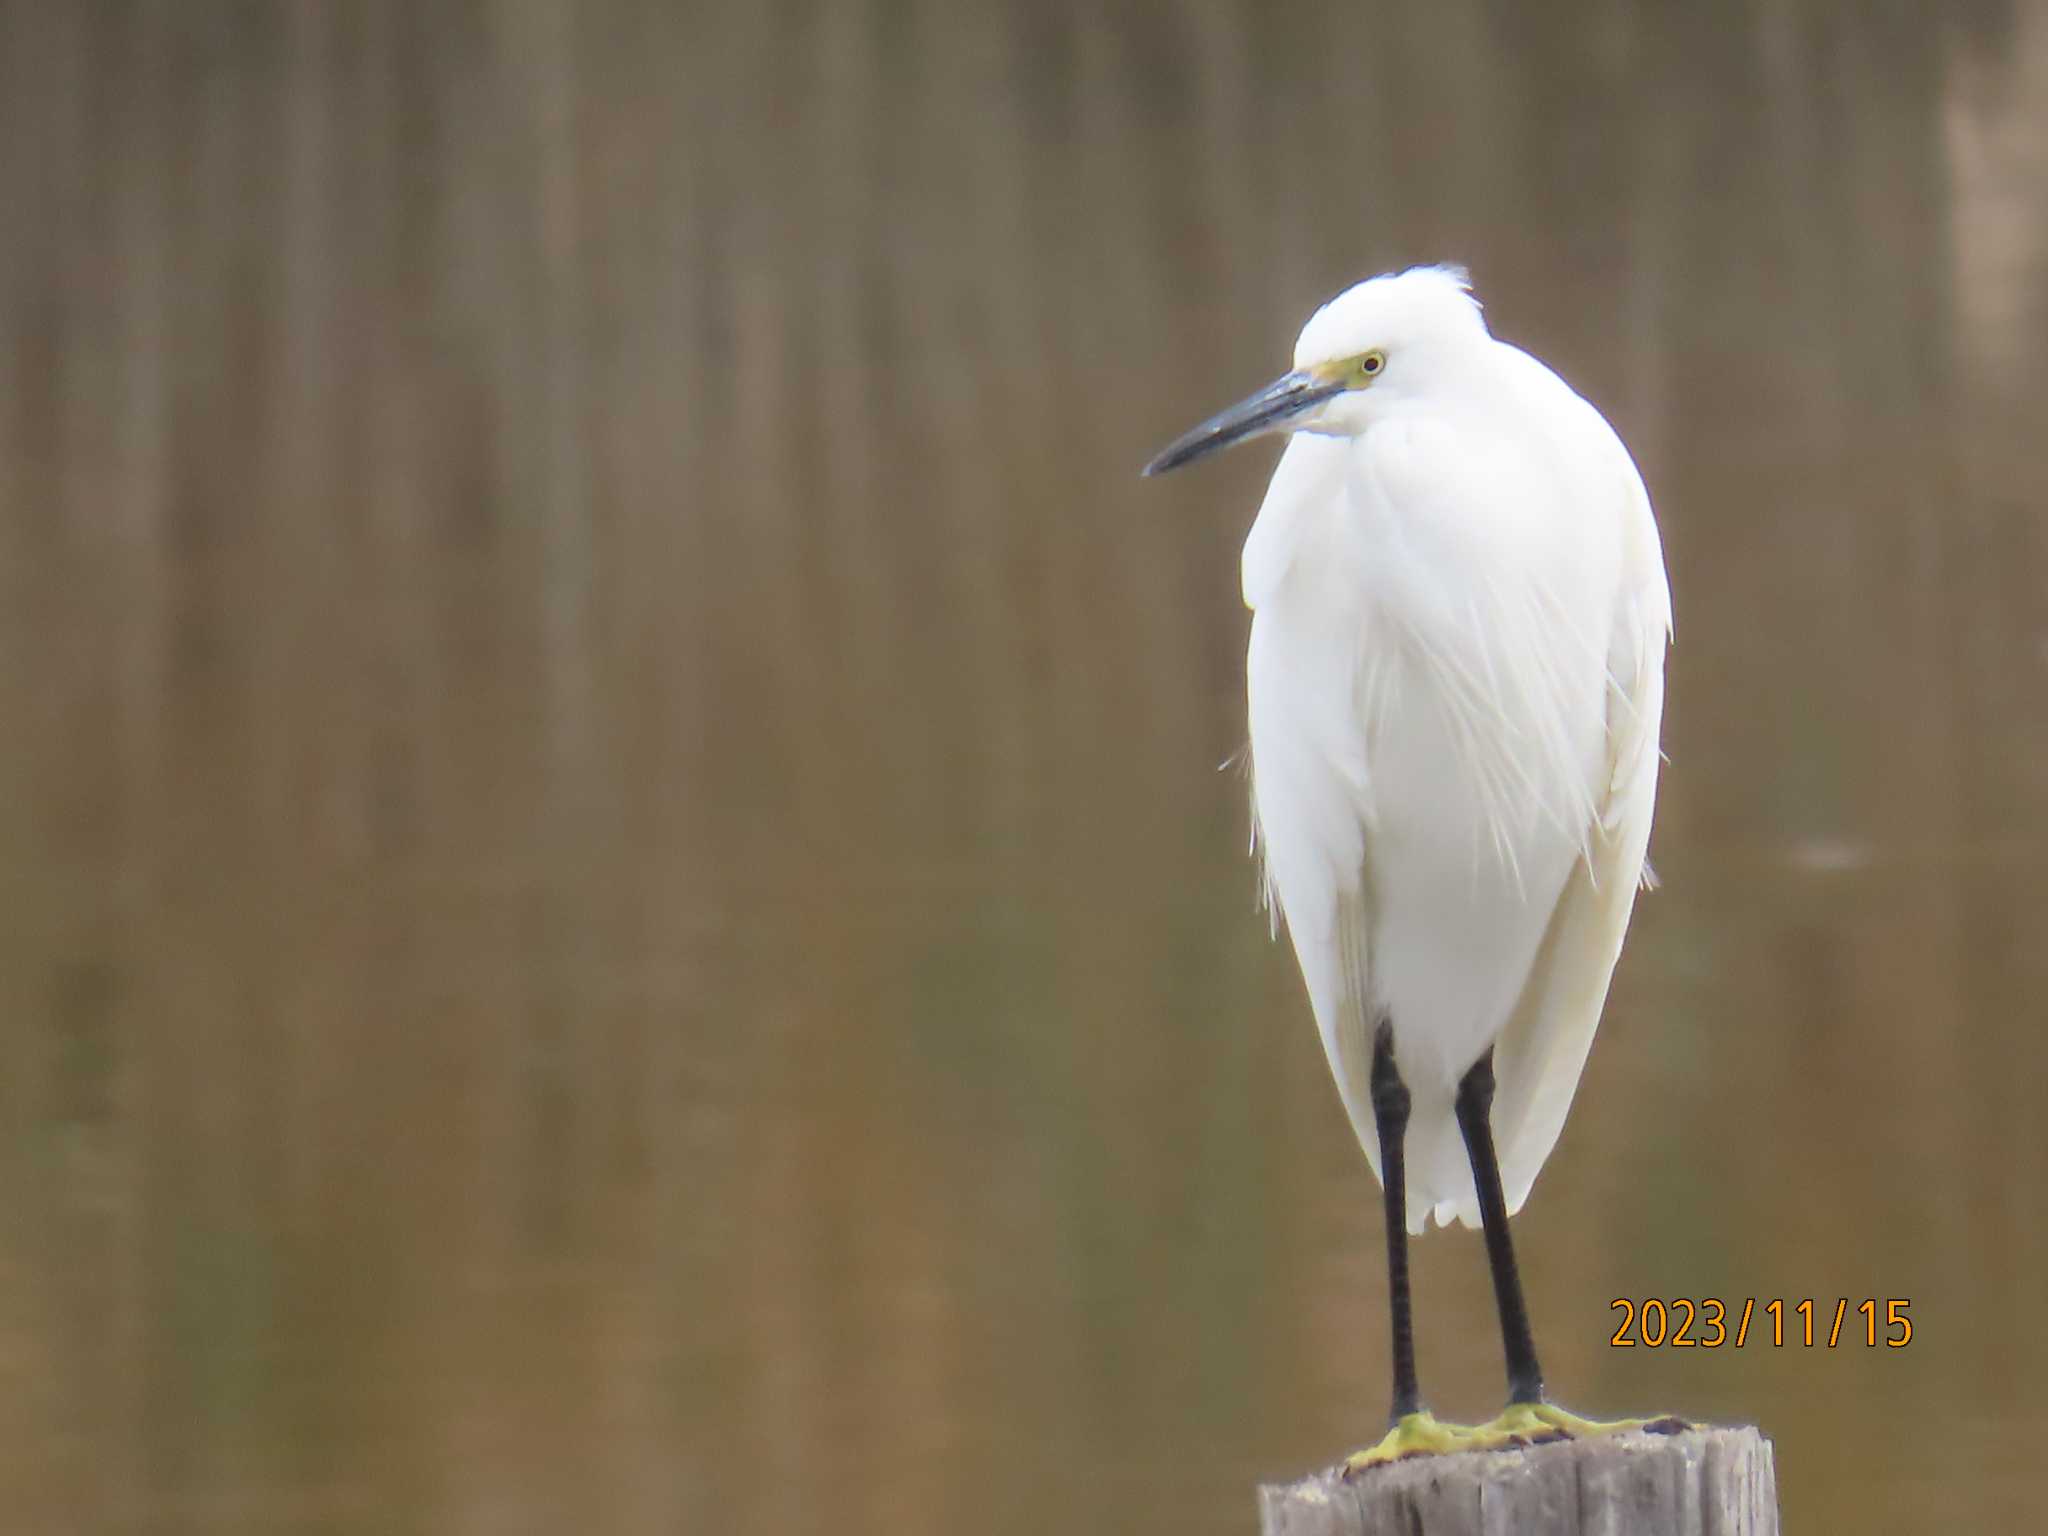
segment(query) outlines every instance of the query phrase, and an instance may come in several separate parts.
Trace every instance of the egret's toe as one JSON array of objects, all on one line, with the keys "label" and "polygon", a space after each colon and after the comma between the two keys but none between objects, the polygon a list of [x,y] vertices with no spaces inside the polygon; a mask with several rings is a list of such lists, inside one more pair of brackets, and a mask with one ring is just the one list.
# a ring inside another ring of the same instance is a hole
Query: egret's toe
[{"label": "egret's toe", "polygon": [[1602,1421],[1586,1418],[1550,1403],[1519,1403],[1510,1405],[1497,1419],[1473,1429],[1474,1448],[1506,1449],[1555,1441],[1634,1431],[1661,1434],[1681,1433],[1693,1426],[1672,1415]]},{"label": "egret's toe", "polygon": [[1466,1426],[1440,1421],[1425,1410],[1401,1416],[1377,1445],[1352,1453],[1342,1465],[1347,1478],[1396,1461],[1418,1456],[1447,1454],[1472,1448],[1471,1438],[1475,1431]]}]

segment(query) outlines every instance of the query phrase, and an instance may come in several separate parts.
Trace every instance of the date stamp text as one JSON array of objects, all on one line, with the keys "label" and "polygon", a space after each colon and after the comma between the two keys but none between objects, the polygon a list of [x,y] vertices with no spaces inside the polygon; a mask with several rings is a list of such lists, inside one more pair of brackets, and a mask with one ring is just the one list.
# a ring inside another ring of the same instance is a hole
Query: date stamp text
[{"label": "date stamp text", "polygon": [[1902,1349],[1912,1341],[1914,1334],[1909,1298],[1769,1299],[1674,1298],[1667,1300],[1651,1297],[1639,1301],[1619,1297],[1609,1304],[1620,1320],[1610,1341],[1613,1347],[1686,1348],[1742,1348],[1755,1344],[1775,1348],[1860,1347]]}]

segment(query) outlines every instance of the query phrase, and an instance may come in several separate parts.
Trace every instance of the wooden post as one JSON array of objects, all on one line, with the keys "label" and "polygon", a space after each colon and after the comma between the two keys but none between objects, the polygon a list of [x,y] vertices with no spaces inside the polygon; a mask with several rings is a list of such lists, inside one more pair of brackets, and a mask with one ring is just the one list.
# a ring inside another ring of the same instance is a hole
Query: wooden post
[{"label": "wooden post", "polygon": [[1289,1484],[1259,1488],[1263,1536],[1543,1536],[1777,1536],[1779,1528],[1772,1445],[1756,1428],[1705,1428],[1669,1435],[1634,1432],[1545,1444],[1527,1449],[1412,1458],[1346,1480],[1336,1468]]}]

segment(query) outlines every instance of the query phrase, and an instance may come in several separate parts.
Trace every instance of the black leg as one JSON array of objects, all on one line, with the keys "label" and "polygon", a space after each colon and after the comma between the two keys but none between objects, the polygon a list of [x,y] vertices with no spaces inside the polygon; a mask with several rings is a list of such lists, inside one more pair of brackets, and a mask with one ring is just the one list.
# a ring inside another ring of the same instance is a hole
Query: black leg
[{"label": "black leg", "polygon": [[1473,1171],[1501,1324],[1507,1368],[1510,1405],[1544,1401],[1543,1377],[1536,1355],[1508,1227],[1508,1217],[1489,1120],[1495,1085],[1490,1048],[1463,1078],[1457,1094],[1456,1112]]},{"label": "black leg", "polygon": [[1393,1367],[1393,1394],[1390,1418],[1394,1421],[1419,1410],[1420,1402],[1414,1353],[1405,1214],[1405,1134],[1410,1112],[1410,1094],[1395,1065],[1391,1022],[1383,1019],[1376,1030],[1370,1082],[1381,1153],[1380,1165],[1384,1189]]}]

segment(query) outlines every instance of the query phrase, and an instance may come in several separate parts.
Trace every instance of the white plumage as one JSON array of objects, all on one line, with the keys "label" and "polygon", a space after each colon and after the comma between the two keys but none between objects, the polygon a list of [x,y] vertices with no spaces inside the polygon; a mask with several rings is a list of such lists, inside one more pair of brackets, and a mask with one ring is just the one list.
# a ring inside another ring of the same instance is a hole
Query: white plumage
[{"label": "white plumage", "polygon": [[1374,1028],[1387,1017],[1414,1108],[1407,1139],[1408,1223],[1479,1221],[1473,1178],[1452,1106],[1459,1079],[1491,1045],[1498,1088],[1492,1118],[1509,1212],[1518,1209],[1557,1139],[1591,1044],[1640,881],[1652,817],[1670,604],[1658,533],[1639,472],[1605,419],[1543,364],[1489,335],[1460,271],[1430,267],[1360,283],[1315,314],[1300,336],[1295,377],[1325,377],[1371,350],[1382,360],[1368,387],[1347,387],[1298,420],[1243,552],[1243,592],[1254,616],[1247,664],[1255,829],[1271,900],[1285,919],[1341,1097],[1376,1173],[1380,1165],[1369,1083]]}]

